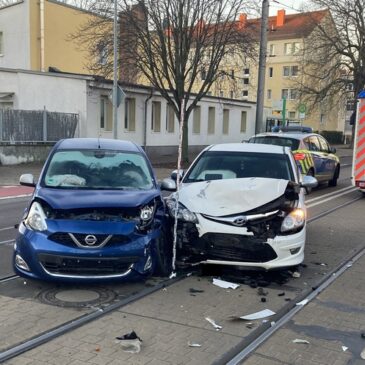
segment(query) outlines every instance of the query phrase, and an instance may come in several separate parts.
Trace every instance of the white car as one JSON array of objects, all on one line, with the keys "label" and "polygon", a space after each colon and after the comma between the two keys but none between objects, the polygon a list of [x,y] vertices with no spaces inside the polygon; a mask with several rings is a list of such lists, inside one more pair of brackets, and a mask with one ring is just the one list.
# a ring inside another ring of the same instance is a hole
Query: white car
[{"label": "white car", "polygon": [[[302,181],[290,148],[272,145],[231,143],[213,145],[204,149],[183,176],[179,191],[172,194],[166,200],[172,221],[176,214],[178,221],[177,248],[179,263],[190,264],[201,263],[263,268],[270,269],[294,266],[303,262],[306,233],[306,210],[304,202],[304,188],[310,188],[317,185],[317,180],[310,176],[304,176]],[[176,191],[176,170],[169,179],[165,179],[160,186],[163,190]]]}]

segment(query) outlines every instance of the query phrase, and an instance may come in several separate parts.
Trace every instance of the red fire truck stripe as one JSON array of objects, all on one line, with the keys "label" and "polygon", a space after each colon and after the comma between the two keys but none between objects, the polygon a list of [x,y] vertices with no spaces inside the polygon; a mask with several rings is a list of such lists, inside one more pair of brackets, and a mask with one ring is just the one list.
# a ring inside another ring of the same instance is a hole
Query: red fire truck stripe
[{"label": "red fire truck stripe", "polygon": [[361,156],[363,156],[365,153],[365,146],[363,149],[359,150],[358,151],[356,155],[356,160],[359,160]]},{"label": "red fire truck stripe", "polygon": [[364,176],[364,174],[365,170],[362,171],[355,176],[355,181],[357,181],[361,180]]},{"label": "red fire truck stripe", "polygon": [[363,160],[356,164],[355,169],[356,173],[358,169],[359,170],[364,164],[365,166],[365,159],[363,159]]},{"label": "red fire truck stripe", "polygon": [[362,138],[362,139],[358,141],[357,146],[357,148],[360,148],[365,142],[365,138]]},{"label": "red fire truck stripe", "polygon": [[365,122],[365,115],[359,119],[359,125],[364,124]]},{"label": "red fire truck stripe", "polygon": [[363,126],[358,132],[358,137],[360,138],[364,137],[362,136],[365,132],[365,126]]}]

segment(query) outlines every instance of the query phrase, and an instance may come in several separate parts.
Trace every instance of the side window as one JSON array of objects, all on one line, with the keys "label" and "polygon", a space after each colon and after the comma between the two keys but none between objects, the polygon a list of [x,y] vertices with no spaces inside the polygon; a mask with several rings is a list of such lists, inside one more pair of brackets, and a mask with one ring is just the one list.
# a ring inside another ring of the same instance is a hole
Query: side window
[{"label": "side window", "polygon": [[322,153],[323,152],[327,152],[328,154],[329,150],[329,146],[326,140],[323,138],[319,136],[318,137],[320,144]]},{"label": "side window", "polygon": [[[303,145],[304,148],[309,150],[309,146],[310,142],[309,143],[309,138],[304,138],[302,142],[304,146]],[[300,149],[302,146],[299,146],[299,150]]]},{"label": "side window", "polygon": [[309,150],[317,152],[321,150],[321,146],[320,145],[317,137],[316,136],[312,136],[310,137],[309,138]]}]

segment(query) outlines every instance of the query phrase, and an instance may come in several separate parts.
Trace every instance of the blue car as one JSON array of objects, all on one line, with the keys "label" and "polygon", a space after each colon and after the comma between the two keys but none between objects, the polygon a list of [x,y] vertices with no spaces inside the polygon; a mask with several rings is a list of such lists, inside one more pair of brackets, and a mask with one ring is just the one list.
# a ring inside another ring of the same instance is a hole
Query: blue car
[{"label": "blue car", "polygon": [[105,280],[111,281],[134,280],[143,278],[153,274],[168,275],[171,268],[171,242],[164,228],[166,217],[165,206],[150,163],[143,150],[132,142],[116,140],[79,138],[61,140],[55,145],[46,162],[38,182],[29,174],[21,175],[20,184],[35,187],[34,193],[28,207],[20,224],[15,246],[13,263],[15,272],[24,277],[43,280],[56,280],[66,282],[84,281],[95,282]]}]

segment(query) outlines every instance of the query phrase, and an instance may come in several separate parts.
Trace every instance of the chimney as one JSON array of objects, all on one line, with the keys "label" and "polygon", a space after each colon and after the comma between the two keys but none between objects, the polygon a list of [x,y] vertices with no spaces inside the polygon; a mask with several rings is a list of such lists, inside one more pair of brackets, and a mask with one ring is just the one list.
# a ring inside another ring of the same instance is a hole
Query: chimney
[{"label": "chimney", "polygon": [[238,27],[239,30],[243,30],[245,28],[247,20],[247,14],[243,13],[242,12],[239,16]]},{"label": "chimney", "polygon": [[285,22],[285,10],[283,9],[279,10],[278,9],[276,21],[276,26],[279,27],[283,26]]}]

